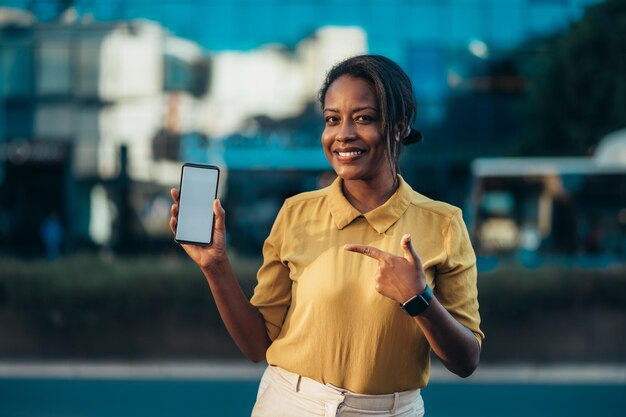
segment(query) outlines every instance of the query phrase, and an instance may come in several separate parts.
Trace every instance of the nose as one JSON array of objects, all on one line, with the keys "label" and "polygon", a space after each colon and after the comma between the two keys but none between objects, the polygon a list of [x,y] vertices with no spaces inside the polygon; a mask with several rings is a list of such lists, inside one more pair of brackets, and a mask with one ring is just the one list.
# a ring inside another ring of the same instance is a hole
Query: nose
[{"label": "nose", "polygon": [[352,124],[350,120],[340,124],[335,136],[335,141],[343,142],[353,140],[356,138],[356,130],[353,123]]}]

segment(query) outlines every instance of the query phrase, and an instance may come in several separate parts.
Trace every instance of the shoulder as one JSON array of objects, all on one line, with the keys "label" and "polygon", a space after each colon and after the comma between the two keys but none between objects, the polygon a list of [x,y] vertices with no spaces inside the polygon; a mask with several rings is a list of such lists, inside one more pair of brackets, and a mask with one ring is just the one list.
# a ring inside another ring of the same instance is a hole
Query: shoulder
[{"label": "shoulder", "polygon": [[451,220],[457,217],[461,216],[461,209],[453,205],[440,201],[434,200],[415,191],[411,190],[410,201],[410,206],[418,212],[424,215],[434,216],[439,218],[442,220]]},{"label": "shoulder", "polygon": [[285,231],[291,229],[294,224],[300,223],[305,219],[319,219],[320,213],[324,212],[327,205],[326,201],[327,193],[327,189],[318,190],[300,193],[285,199],[277,215],[272,229],[278,231]]},{"label": "shoulder", "polygon": [[305,207],[311,205],[315,205],[325,200],[328,195],[329,187],[326,187],[321,189],[312,191],[304,192],[297,194],[286,199],[284,203],[284,208],[288,209],[299,208]]},{"label": "shoulder", "polygon": [[434,200],[416,191],[400,175],[402,200],[407,201],[408,199],[408,206],[413,215],[423,215],[432,219],[445,220],[443,219],[451,220],[456,217],[461,215],[461,209],[453,205],[440,201]]}]

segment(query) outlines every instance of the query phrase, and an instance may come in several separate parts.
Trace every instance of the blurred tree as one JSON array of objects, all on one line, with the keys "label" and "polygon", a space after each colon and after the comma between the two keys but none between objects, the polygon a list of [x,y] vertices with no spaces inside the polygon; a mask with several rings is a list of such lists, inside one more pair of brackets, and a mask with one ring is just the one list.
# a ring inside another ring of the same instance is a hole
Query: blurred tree
[{"label": "blurred tree", "polygon": [[626,126],[626,0],[608,0],[588,8],[580,22],[572,25],[568,32],[546,40],[532,67],[529,78],[530,88],[528,98],[529,122],[518,152],[525,155],[579,155],[590,154],[601,137],[610,132]]}]

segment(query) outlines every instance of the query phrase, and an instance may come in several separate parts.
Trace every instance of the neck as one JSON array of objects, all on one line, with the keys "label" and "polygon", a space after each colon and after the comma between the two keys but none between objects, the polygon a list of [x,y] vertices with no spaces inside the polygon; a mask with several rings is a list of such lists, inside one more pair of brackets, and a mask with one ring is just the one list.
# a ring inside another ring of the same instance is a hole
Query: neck
[{"label": "neck", "polygon": [[360,180],[344,180],[342,188],[344,195],[351,205],[357,209],[361,213],[366,213],[384,204],[393,194],[399,186],[398,176],[390,177],[380,178],[372,181]]}]

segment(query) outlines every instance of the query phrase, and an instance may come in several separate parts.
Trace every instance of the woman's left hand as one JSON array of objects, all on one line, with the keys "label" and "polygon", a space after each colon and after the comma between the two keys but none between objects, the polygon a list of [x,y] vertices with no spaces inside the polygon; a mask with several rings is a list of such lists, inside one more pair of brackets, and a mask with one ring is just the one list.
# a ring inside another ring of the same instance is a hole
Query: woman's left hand
[{"label": "woman's left hand", "polygon": [[[480,346],[477,340],[469,329],[462,325],[433,297],[427,310],[415,317],[434,352],[448,369],[458,375],[464,377],[471,375],[478,365],[480,354]],[[345,250],[356,252],[378,260],[379,268],[375,278],[375,289],[381,294],[401,304],[424,291],[426,284],[425,276],[422,263],[411,242],[411,238],[409,234],[402,236],[401,243],[404,253],[404,257],[395,255],[370,246],[354,244],[348,244],[344,246]]]},{"label": "woman's left hand", "polygon": [[355,244],[346,244],[344,247],[345,250],[362,254],[370,257],[378,261],[379,265],[378,271],[375,278],[375,288],[377,292],[401,304],[418,294],[424,291],[426,284],[425,276],[421,260],[412,245],[410,235],[406,234],[401,238],[401,245],[404,251],[404,257],[395,255],[370,246]]}]

